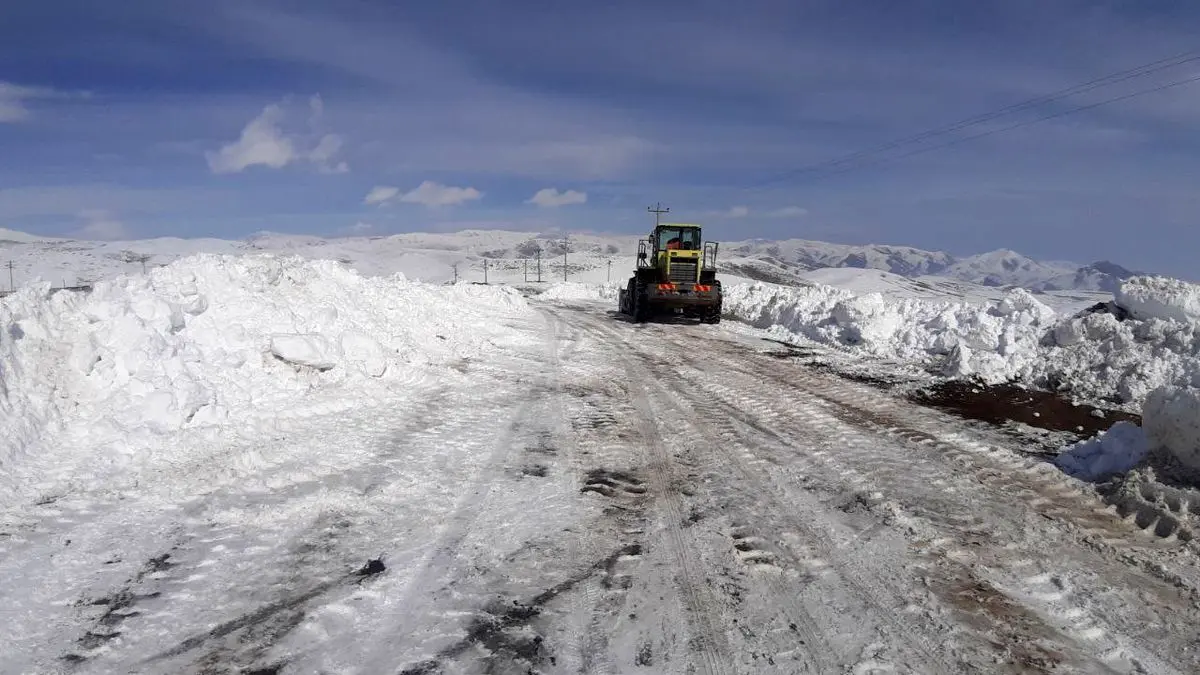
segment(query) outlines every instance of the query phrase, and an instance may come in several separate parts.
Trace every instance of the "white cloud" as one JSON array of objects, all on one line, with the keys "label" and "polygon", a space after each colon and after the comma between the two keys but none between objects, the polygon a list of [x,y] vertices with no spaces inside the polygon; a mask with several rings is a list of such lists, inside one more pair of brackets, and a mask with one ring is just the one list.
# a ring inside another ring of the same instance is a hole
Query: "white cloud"
[{"label": "white cloud", "polygon": [[788,206],[769,211],[756,211],[745,205],[736,205],[726,210],[720,211],[710,211],[705,214],[712,217],[727,218],[745,218],[754,215],[761,217],[773,218],[790,217],[799,217],[807,214],[807,210],[798,206]]},{"label": "white cloud", "polygon": [[[344,173],[350,171],[346,161],[331,162],[343,145],[342,138],[336,134],[324,134],[307,150],[301,148],[310,144],[312,140],[299,134],[290,134],[282,128],[284,112],[280,104],[272,104],[265,107],[260,115],[251,121],[244,127],[238,140],[225,145],[217,152],[205,152],[210,170],[214,173],[239,173],[253,166],[264,166],[275,169],[282,168],[292,163],[306,160],[315,164],[322,173]],[[314,129],[318,126],[324,111],[324,105],[319,96],[314,96],[310,102],[311,114],[309,124]]]},{"label": "white cloud", "polygon": [[29,119],[31,113],[27,105],[30,100],[50,98],[64,95],[50,88],[24,86],[0,80],[0,123],[15,123]]},{"label": "white cloud", "polygon": [[391,186],[374,186],[368,193],[363,200],[364,204],[375,204],[382,205],[394,199],[400,192],[399,188]]},{"label": "white cloud", "polygon": [[309,159],[318,165],[319,169],[322,173],[345,173],[350,170],[346,161],[340,161],[331,165],[330,161],[341,148],[343,144],[341,137],[335,134],[326,134],[309,154]]},{"label": "white cloud", "polygon": [[98,210],[84,210],[78,214],[79,218],[86,220],[86,224],[74,231],[71,236],[77,238],[91,240],[113,240],[132,239],[132,234],[126,225],[113,217],[108,211]]},{"label": "white cloud", "polygon": [[450,206],[459,205],[468,201],[477,200],[482,197],[482,193],[472,187],[459,187],[447,186],[428,180],[423,182],[415,189],[400,197],[400,201],[420,204],[430,207]]},{"label": "white cloud", "polygon": [[238,141],[225,145],[216,153],[206,153],[209,167],[215,173],[237,173],[255,165],[263,165],[272,168],[281,168],[296,160],[298,156],[293,141],[284,134],[278,123],[283,111],[277,104],[267,105],[259,116],[245,126]]},{"label": "white cloud", "polygon": [[310,99],[310,111],[311,109],[310,125],[315,126],[318,124],[324,113],[324,105],[323,100],[319,94],[314,94]]},{"label": "white cloud", "polygon": [[560,192],[555,188],[543,188],[536,193],[525,203],[532,203],[544,208],[552,208],[575,204],[582,204],[587,202],[587,193],[573,190],[568,190]]}]

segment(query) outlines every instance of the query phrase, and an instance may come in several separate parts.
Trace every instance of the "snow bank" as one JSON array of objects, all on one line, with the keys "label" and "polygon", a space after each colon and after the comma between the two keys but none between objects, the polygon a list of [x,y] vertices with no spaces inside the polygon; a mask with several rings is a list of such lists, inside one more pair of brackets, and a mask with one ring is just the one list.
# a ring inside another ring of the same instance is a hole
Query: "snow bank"
[{"label": "snow bank", "polygon": [[856,347],[881,357],[921,361],[935,355],[944,358],[948,375],[975,375],[992,382],[1010,379],[1015,373],[1033,368],[1037,350],[1030,349],[1057,317],[1053,311],[1024,290],[1014,290],[1000,302],[984,309],[972,304],[927,301],[911,298],[888,298],[879,292],[860,296],[834,287],[787,288],[761,283],[728,286],[725,293],[724,311],[757,327],[790,333],[816,341]]},{"label": "snow bank", "polygon": [[566,282],[560,282],[551,285],[539,294],[539,298],[550,300],[615,300],[622,285],[616,282],[600,283]]},{"label": "snow bank", "polygon": [[1132,423],[1123,421],[1116,423],[1107,431],[1094,438],[1083,441],[1067,448],[1054,461],[1064,472],[1081,479],[1091,481],[1100,480],[1116,474],[1123,473],[1133,468],[1146,457],[1151,443],[1143,429]]},{"label": "snow bank", "polygon": [[1021,288],[1010,291],[997,302],[986,305],[889,297],[879,293],[860,295],[832,287],[788,288],[760,282],[726,287],[726,312],[757,327],[821,342],[850,346],[881,357],[936,364],[946,376],[976,376],[988,383],[1015,381],[1065,391],[1080,399],[1114,403],[1137,409],[1152,390],[1163,385],[1200,386],[1200,321],[1190,318],[1199,307],[1200,289],[1190,283],[1142,278],[1129,280],[1118,294],[1118,306],[1137,318],[1120,319],[1109,312],[1095,312],[1063,317]]},{"label": "snow bank", "polygon": [[1115,294],[1116,303],[1128,311],[1137,319],[1146,320],[1158,319],[1189,323],[1200,322],[1200,286],[1179,280],[1167,278],[1142,276],[1129,278],[1123,282]]},{"label": "snow bank", "polygon": [[514,288],[472,285],[438,286],[410,282],[402,276],[366,278],[334,262],[263,256],[196,255],[141,275],[97,283],[92,293],[49,292],[49,285],[28,288],[0,301],[0,486],[17,488],[22,472],[14,467],[46,465],[69,447],[88,447],[90,468],[136,462],[139,451],[161,447],[163,434],[229,422],[251,424],[283,414],[300,415],[313,392],[351,387],[359,396],[340,396],[351,407],[363,396],[423,380],[430,368],[490,350],[501,337],[498,318],[530,310]]},{"label": "snow bank", "polygon": [[1200,389],[1165,386],[1154,389],[1146,398],[1141,427],[1125,421],[1116,423],[1105,433],[1067,448],[1054,462],[1067,473],[1085,480],[1100,480],[1131,470],[1145,458],[1151,448],[1163,449],[1173,455],[1186,467],[1200,472]]},{"label": "snow bank", "polygon": [[1147,397],[1143,414],[1143,426],[1152,443],[1171,452],[1186,466],[1200,471],[1200,390],[1192,388],[1168,387],[1157,388]]}]

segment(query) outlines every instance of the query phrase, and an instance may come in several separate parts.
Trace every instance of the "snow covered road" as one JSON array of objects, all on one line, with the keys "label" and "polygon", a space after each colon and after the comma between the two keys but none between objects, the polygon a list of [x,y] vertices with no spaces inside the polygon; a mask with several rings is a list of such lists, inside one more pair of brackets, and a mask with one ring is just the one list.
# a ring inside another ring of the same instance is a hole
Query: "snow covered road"
[{"label": "snow covered road", "polygon": [[0,522],[1,673],[142,673],[729,673],[1196,672],[1200,667],[1200,580],[1195,545],[1121,521],[1075,482],[953,418],[771,353],[770,346],[719,326],[629,324],[598,303],[542,304],[509,325],[524,337],[439,379],[407,381],[390,396],[281,422],[268,443],[231,432],[224,453],[206,455],[184,469],[205,476],[211,489],[198,492],[163,485],[104,496],[89,493],[11,509]]}]

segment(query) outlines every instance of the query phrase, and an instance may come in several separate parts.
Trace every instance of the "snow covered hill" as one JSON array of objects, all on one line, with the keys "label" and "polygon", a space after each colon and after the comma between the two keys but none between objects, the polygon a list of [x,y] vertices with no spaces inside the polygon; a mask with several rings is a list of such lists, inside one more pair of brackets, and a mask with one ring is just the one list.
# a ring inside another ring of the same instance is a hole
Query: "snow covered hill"
[{"label": "snow covered hill", "polygon": [[1134,272],[1109,261],[1100,261],[1081,267],[1073,272],[1032,284],[1030,288],[1047,291],[1060,290],[1090,290],[1115,293],[1123,280],[1136,276],[1144,276],[1139,272]]},{"label": "snow covered hill", "polygon": [[[380,276],[402,271],[411,278],[440,282],[459,278],[483,282],[486,267],[489,281],[525,281],[527,271],[536,279],[536,259],[541,251],[543,280],[563,279],[564,248],[568,280],[594,282],[625,278],[632,265],[639,235],[517,232],[498,230],[468,230],[451,233],[414,233],[385,236],[331,238],[263,232],[241,240],[160,238],[145,240],[101,242],[46,238],[5,230],[0,232],[0,255],[13,261],[18,285],[41,278],[58,286],[83,284],[121,273],[137,272],[195,253],[273,252],[344,261],[365,274]],[[955,285],[969,295],[995,296],[988,288],[1021,287],[1040,292],[1113,293],[1121,281],[1137,274],[1107,261],[1082,266],[1059,262],[1039,262],[1007,249],[959,259],[944,253],[890,245],[855,246],[796,239],[778,241],[756,240],[721,242],[719,265],[728,277],[798,286],[809,285],[813,270],[830,269],[864,270],[867,280],[876,279],[875,270],[948,289]],[[853,274],[838,277],[856,285]]]},{"label": "snow covered hill", "polygon": [[1004,249],[958,259],[948,254],[909,247],[881,245],[855,246],[796,239],[780,241],[755,240],[722,244],[727,264],[748,277],[785,284],[789,277],[816,269],[833,268],[877,270],[908,278],[938,277],[990,287],[1019,287],[1041,291],[1094,291],[1113,292],[1121,280],[1137,274],[1112,263],[1103,261],[1081,266],[1073,263],[1057,261],[1038,261],[1013,251]]},{"label": "snow covered hill", "polygon": [[916,276],[941,273],[955,261],[950,255],[907,247],[877,245],[873,246],[853,246],[797,239],[778,241],[755,239],[724,244],[721,249],[734,256],[776,261],[805,270],[832,267],[845,267],[878,269],[904,276]]},{"label": "snow covered hill", "polygon": [[1002,249],[958,260],[945,269],[946,276],[987,286],[1007,286],[1032,287],[1041,282],[1053,278],[1058,278],[1073,272],[1078,267],[1059,263],[1042,263],[1010,250]]}]

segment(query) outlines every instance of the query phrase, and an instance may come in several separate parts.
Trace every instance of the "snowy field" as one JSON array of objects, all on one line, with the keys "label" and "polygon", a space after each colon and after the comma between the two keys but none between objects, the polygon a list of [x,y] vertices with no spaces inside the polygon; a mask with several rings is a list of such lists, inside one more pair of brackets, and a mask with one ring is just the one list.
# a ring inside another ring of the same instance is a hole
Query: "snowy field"
[{"label": "snowy field", "polygon": [[[1017,270],[1027,288],[973,283],[974,274],[994,279],[992,260],[954,261],[911,250],[888,248],[880,265],[806,269],[813,245],[741,244],[729,258],[741,274],[723,275],[726,321],[719,326],[632,325],[612,315],[633,243],[592,235],[572,235],[563,266],[543,237],[543,283],[527,281],[530,235],[485,232],[339,240],[265,235],[246,242],[184,240],[98,244],[2,234],[26,282],[0,302],[0,672],[1197,672],[1200,644],[1189,627],[1200,620],[1200,290],[1184,282],[1156,277],[1126,277],[1112,293],[1091,288],[1093,278],[1062,264],[1000,266]],[[1141,414],[1094,438],[1079,438],[1053,464],[997,431],[912,402],[821,366],[851,363],[921,382],[968,377],[980,387],[1014,382],[1058,392],[1080,404]],[[1084,288],[1050,289],[1067,277],[1089,279]],[[51,291],[65,283],[92,283],[91,291]],[[860,255],[830,246],[820,256]]]}]

